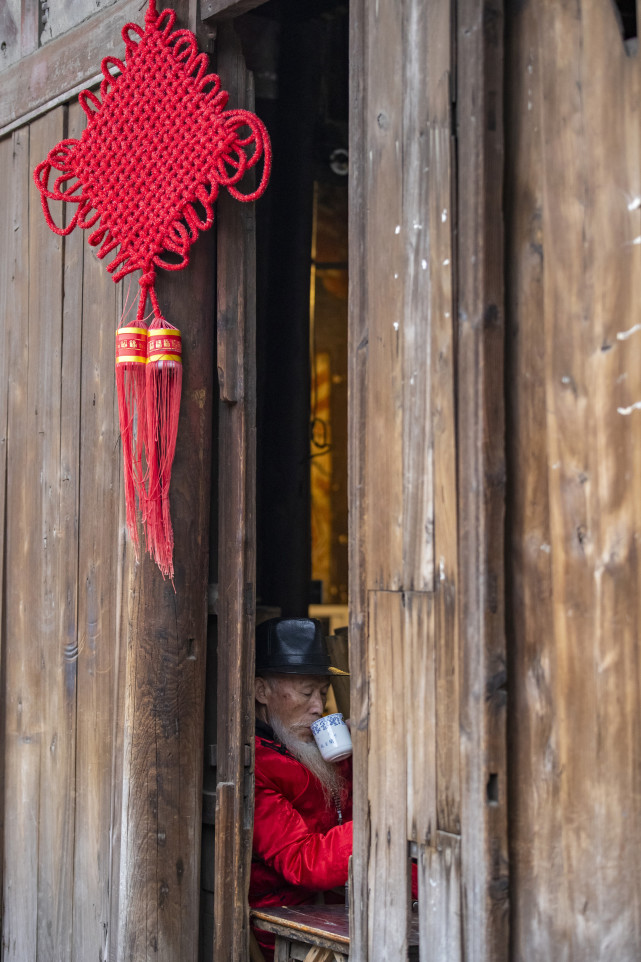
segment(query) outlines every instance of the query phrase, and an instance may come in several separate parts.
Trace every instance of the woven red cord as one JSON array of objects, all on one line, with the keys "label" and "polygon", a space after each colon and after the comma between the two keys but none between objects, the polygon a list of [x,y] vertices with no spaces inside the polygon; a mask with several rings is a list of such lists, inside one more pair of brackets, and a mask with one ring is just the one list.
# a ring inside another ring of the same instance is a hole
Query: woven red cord
[{"label": "woven red cord", "polygon": [[[79,140],[67,139],[55,146],[34,172],[48,226],[58,234],[68,234],[76,226],[92,230],[88,243],[97,248],[99,259],[115,254],[108,267],[115,281],[140,268],[146,276],[141,291],[142,311],[147,290],[153,298],[155,267],[178,271],[188,265],[190,248],[200,233],[213,225],[213,205],[222,186],[237,199],[251,202],[266,189],[271,167],[271,147],[262,120],[247,110],[225,110],[228,98],[217,75],[208,72],[208,57],[198,51],[195,36],[188,30],[174,29],[175,13],[168,8],[159,15],[152,0],[145,15],[145,29],[129,22],[122,31],[126,49],[125,62],[111,56],[103,59],[100,98],[90,91],[83,91],[78,98],[88,117],[88,125]],[[52,199],[78,205],[67,227],[59,228],[52,219],[48,202]],[[258,188],[244,195],[236,185],[262,158],[264,167]],[[119,77],[112,74],[113,67],[120,71]],[[52,171],[58,172],[51,187]]]},{"label": "woven red cord", "polygon": [[[144,29],[130,22],[122,30],[126,53],[124,62],[112,56],[103,59],[100,97],[87,89],[78,96],[89,122],[80,139],[65,139],[55,146],[34,172],[47,225],[58,234],[69,234],[75,226],[92,231],[88,238],[100,258],[114,255],[107,268],[116,282],[134,270],[142,270],[136,326],[147,329],[145,310],[149,296],[154,317],[148,331],[150,345],[155,331],[167,330],[168,341],[179,352],[179,333],[162,316],[155,291],[156,269],[180,270],[188,264],[190,246],[214,221],[213,205],[222,186],[238,200],[253,201],[265,191],[271,170],[271,150],[268,135],[260,119],[248,110],[225,110],[228,98],[217,75],[208,72],[208,57],[198,51],[195,36],[188,30],[175,30],[175,12],[169,9],[157,14],[155,0],[149,0]],[[147,354],[144,365],[121,355],[116,372],[125,473],[126,521],[135,547],[138,543],[135,508],[136,497],[140,506],[147,547],[165,577],[173,578],[173,533],[169,509],[169,490],[177,433],[183,368],[178,354]],[[66,228],[56,227],[49,210],[49,199],[78,205]],[[258,188],[245,195],[238,187],[246,172],[262,161],[263,169]]]}]

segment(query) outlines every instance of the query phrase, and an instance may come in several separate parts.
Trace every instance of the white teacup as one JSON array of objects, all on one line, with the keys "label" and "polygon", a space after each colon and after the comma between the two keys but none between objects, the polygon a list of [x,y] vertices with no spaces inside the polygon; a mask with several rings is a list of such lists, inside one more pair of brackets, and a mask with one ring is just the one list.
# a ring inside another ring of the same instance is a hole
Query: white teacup
[{"label": "white teacup", "polygon": [[335,713],[317,719],[311,726],[312,733],[323,758],[330,762],[337,762],[352,754],[352,743],[350,733],[341,713]]}]

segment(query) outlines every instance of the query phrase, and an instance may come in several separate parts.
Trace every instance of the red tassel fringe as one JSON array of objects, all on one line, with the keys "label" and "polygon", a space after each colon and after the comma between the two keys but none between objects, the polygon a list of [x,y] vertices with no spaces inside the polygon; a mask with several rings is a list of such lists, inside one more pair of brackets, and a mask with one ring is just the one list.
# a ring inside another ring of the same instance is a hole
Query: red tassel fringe
[{"label": "red tassel fringe", "polygon": [[139,323],[135,326],[123,326],[116,331],[116,380],[121,438],[123,453],[127,528],[135,548],[136,558],[139,559],[139,543],[136,516],[136,495],[141,504],[144,493],[144,433],[146,401],[145,395],[146,387],[147,342],[148,336],[147,329]]},{"label": "red tassel fringe", "polygon": [[[136,514],[136,498],[142,515],[146,547],[164,576],[174,580],[173,556],[174,538],[170,514],[169,493],[172,467],[175,454],[182,383],[182,352],[180,331],[161,317],[153,285],[154,276],[150,273],[141,279],[142,292],[135,326],[123,326],[118,329],[116,339],[116,379],[123,455],[127,528],[139,559],[139,541]],[[148,329],[144,323],[143,314],[148,292],[154,309],[154,320]]]},{"label": "red tassel fringe", "polygon": [[164,576],[173,579],[173,552],[174,540],[170,514],[169,493],[171,474],[176,444],[182,383],[181,336],[179,331],[160,317],[155,317],[149,331],[146,382],[147,425],[146,446],[149,475],[147,497],[143,511],[148,551],[154,558]]}]

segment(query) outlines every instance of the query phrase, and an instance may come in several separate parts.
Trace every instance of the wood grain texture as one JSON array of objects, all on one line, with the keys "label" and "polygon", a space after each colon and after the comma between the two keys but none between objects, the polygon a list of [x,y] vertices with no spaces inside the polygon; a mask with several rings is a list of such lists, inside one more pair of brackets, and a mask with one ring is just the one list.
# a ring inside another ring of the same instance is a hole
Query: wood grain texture
[{"label": "wood grain texture", "polygon": [[371,842],[368,871],[369,900],[368,907],[368,959],[372,962],[382,962],[388,958],[403,959],[407,956],[410,895],[409,883],[407,804],[407,763],[405,737],[407,713],[403,651],[406,643],[406,612],[403,593],[371,591],[370,596],[368,662],[367,669],[370,680],[369,758],[368,765],[368,795],[370,808]]},{"label": "wood grain texture", "polygon": [[[73,827],[73,811],[49,804],[50,797],[61,797],[68,747],[64,723],[59,716],[64,688],[59,683],[64,661],[58,643],[55,613],[57,551],[61,384],[60,374],[61,354],[63,239],[51,235],[36,205],[30,205],[29,228],[29,358],[27,379],[28,415],[28,444],[25,492],[30,531],[28,560],[33,580],[26,589],[31,627],[33,669],[31,695],[36,695],[39,734],[38,785],[38,871],[31,883],[37,885],[37,956],[54,956],[68,953],[68,936],[65,903],[69,903],[72,863],[69,857],[73,841],[68,836],[67,851],[60,852],[58,847],[63,843],[63,824],[70,820]],[[64,110],[59,108],[32,125],[30,131],[30,154],[36,156],[64,135]],[[61,771],[57,767],[58,754],[61,758]]]},{"label": "wood grain texture", "polygon": [[419,846],[418,872],[419,886],[418,912],[419,916],[419,962],[458,962],[465,957],[463,951],[461,915],[461,878],[460,855],[461,841],[458,836],[437,832],[431,847]]},{"label": "wood grain texture", "polygon": [[[110,285],[107,298],[96,297],[99,317],[89,315],[85,347],[100,343],[94,329],[109,330],[109,348],[93,368],[110,400],[106,416],[100,393],[90,393],[81,417],[83,390],[82,320],[92,287],[91,271],[84,273],[83,236],[61,239],[47,229],[36,200],[27,215],[26,204],[15,207],[8,220],[17,245],[12,275],[23,288],[24,307],[14,301],[11,310],[11,365],[18,382],[10,389],[15,460],[8,475],[9,488],[21,491],[6,548],[14,563],[22,550],[25,565],[10,578],[6,599],[18,599],[30,624],[20,625],[19,611],[11,624],[26,632],[8,654],[6,684],[20,705],[33,703],[35,735],[22,732],[18,744],[32,746],[31,774],[27,777],[24,759],[21,779],[11,787],[12,807],[30,818],[28,843],[12,817],[4,838],[10,890],[6,897],[5,938],[11,952],[22,958],[73,959],[106,950],[109,881],[112,761],[112,735],[116,725],[112,712],[114,632],[110,604],[95,602],[79,639],[79,561],[100,548],[104,571],[100,595],[109,597],[115,568],[108,541],[118,537],[118,525],[109,523],[109,490],[118,517],[119,453],[116,446],[114,399],[112,337],[116,322],[115,289]],[[57,138],[81,131],[85,115],[75,107],[67,124],[65,108],[56,108],[31,127],[9,137],[14,164],[22,163],[23,171],[14,170],[10,181],[16,202],[27,197],[34,157],[40,158]],[[84,514],[81,508],[81,449],[84,445]],[[98,547],[91,531],[99,524],[106,537]],[[28,655],[34,667],[28,680],[20,661]],[[20,253],[28,239],[28,256],[20,269]],[[97,795],[107,802],[95,809],[91,800]],[[30,873],[16,876],[15,860]],[[34,844],[31,857],[24,858],[24,845]],[[107,451],[102,463],[92,454]],[[96,503],[101,503],[105,513],[96,515]],[[65,214],[56,210],[59,224]]]},{"label": "wood grain texture", "polygon": [[[195,245],[189,266],[179,275],[162,275],[157,282],[158,297],[165,316],[181,329],[183,340],[183,382],[177,447],[171,482],[171,508],[175,537],[175,591],[146,556],[132,571],[127,593],[128,621],[124,757],[119,899],[118,959],[196,960],[198,952],[198,923],[206,633],[211,425],[213,394],[213,313],[212,236],[206,235]],[[194,26],[188,19],[189,3],[175,4],[180,24]]]},{"label": "wood grain texture", "polygon": [[204,237],[178,285],[163,277],[158,284],[158,296],[166,316],[183,331],[183,385],[176,457],[172,474],[171,508],[175,534],[175,592],[147,556],[133,569],[128,594],[128,625],[120,890],[119,959],[196,959],[197,953],[199,872],[207,588],[208,522],[213,355],[211,275],[208,270],[210,250]]},{"label": "wood grain texture", "polygon": [[[6,525],[7,465],[9,397],[9,359],[11,324],[11,304],[14,294],[14,277],[12,269],[15,257],[14,251],[20,248],[19,239],[14,238],[13,207],[12,200],[13,190],[14,156],[13,137],[7,137],[0,141],[0,168],[6,172],[0,187],[0,209],[5,214],[0,219],[0,247],[11,255],[0,258],[0,475],[0,544],[5,545]],[[4,838],[5,798],[5,735],[6,715],[4,703],[6,663],[5,594],[3,587],[0,591],[0,689],[3,699],[3,706],[0,710],[0,847]],[[5,550],[0,553],[0,585],[4,586]],[[0,861],[0,892],[3,892],[3,866]]]},{"label": "wood grain texture", "polygon": [[368,319],[369,294],[366,281],[367,196],[366,87],[365,58],[367,0],[351,0],[349,23],[349,101],[349,274],[348,387],[350,408],[348,438],[349,492],[349,536],[348,540],[350,680],[350,703],[352,723],[354,796],[353,801],[353,874],[350,892],[350,928],[354,958],[367,959],[367,939],[368,866],[370,830],[367,792],[369,696],[369,681],[366,669],[368,623],[367,573],[365,528],[368,508],[368,493],[366,485],[366,424],[369,332]]},{"label": "wood grain texture", "polygon": [[[432,216],[434,200],[438,204],[449,182],[449,157],[444,156],[445,170],[432,154],[432,134],[439,120],[434,109],[431,74],[444,70],[444,83],[448,91],[449,31],[430,16],[430,4],[412,2],[403,4],[401,26],[403,74],[397,77],[402,104],[401,159],[396,158],[398,182],[402,191],[402,217],[400,228],[403,255],[399,277],[388,279],[389,286],[401,287],[403,301],[399,333],[402,362],[402,498],[398,503],[403,512],[402,586],[407,590],[434,591],[434,441],[431,411],[434,368],[432,354],[432,325],[440,306],[436,292],[451,287],[453,261],[449,247],[449,228],[445,233],[445,246],[437,235]],[[445,55],[445,64],[436,62],[435,51],[429,47],[437,35]],[[388,369],[382,381],[384,386],[397,372]],[[437,195],[434,180],[439,177],[444,180]],[[449,4],[440,4],[440,8],[449,18]],[[394,427],[388,420],[388,443]],[[391,184],[380,184],[387,194]],[[444,121],[449,122],[446,109]]]},{"label": "wood grain texture", "polygon": [[512,845],[516,884],[513,933],[514,958],[635,959],[640,938],[638,849],[641,769],[637,737],[641,707],[638,649],[639,575],[637,543],[638,515],[639,423],[634,406],[640,397],[641,344],[637,333],[640,288],[639,247],[631,242],[641,234],[639,117],[640,63],[626,55],[612,6],[586,1],[573,10],[527,4],[509,18],[508,31],[511,120],[508,206],[510,300],[512,312],[510,383],[513,411],[510,452],[513,473],[511,549],[515,560],[511,584],[515,731],[512,752]]},{"label": "wood grain texture", "polygon": [[[256,394],[255,213],[253,204],[241,204],[225,195],[218,201],[218,353],[217,358],[221,404],[219,408],[218,644],[217,747],[217,781],[233,785],[232,797],[225,803],[233,808],[229,838],[225,822],[216,825],[216,853],[222,847],[226,854],[224,871],[216,876],[214,909],[215,927],[213,958],[218,962],[239,962],[248,958],[249,945],[248,890],[253,826],[254,664],[254,620],[256,565],[255,477],[256,473]],[[239,40],[231,24],[220,28],[217,69],[225,76],[232,105],[253,108],[253,89],[245,68]]]},{"label": "wood grain texture", "polygon": [[458,547],[456,415],[455,254],[454,233],[456,222],[454,191],[456,150],[452,132],[453,60],[451,31],[452,9],[446,4],[428,5],[426,29],[427,95],[428,126],[426,163],[429,176],[426,209],[426,225],[429,237],[429,257],[427,267],[430,279],[429,298],[431,389],[429,413],[433,443],[434,588],[436,603],[434,634],[436,685],[435,693],[437,770],[436,779],[438,829],[454,833],[460,833],[459,692]]},{"label": "wood grain texture", "polygon": [[29,272],[29,195],[30,185],[29,130],[16,131],[8,140],[5,203],[2,208],[12,240],[6,251],[7,284],[0,293],[7,332],[8,370],[7,461],[13,468],[6,477],[6,520],[4,550],[11,563],[5,571],[3,617],[4,734],[3,941],[3,954],[7,959],[35,962],[37,949],[37,885],[38,839],[33,827],[38,825],[40,736],[38,667],[24,642],[34,636],[31,629],[32,603],[24,588],[24,572],[30,571],[30,482],[27,475],[29,440],[32,434],[28,396],[29,332],[28,284]]},{"label": "wood grain texture", "polygon": [[[41,592],[33,598],[35,635],[42,645],[40,706],[42,734],[47,749],[41,756],[38,880],[38,957],[64,958],[70,956],[73,922],[76,737],[76,693],[74,655],[76,643],[77,520],[78,388],[73,351],[79,340],[81,313],[67,327],[67,343],[63,343],[65,241],[49,232],[37,204],[31,204],[29,225],[30,243],[30,326],[29,371],[35,376],[30,392],[36,420],[34,436],[40,488],[30,488],[32,521],[38,516],[37,499],[40,503],[41,538],[33,538],[32,572]],[[30,126],[30,162],[67,130],[66,110],[60,107]],[[60,593],[69,604],[59,607]],[[73,353],[63,356],[63,346]]]},{"label": "wood grain texture", "polygon": [[[369,959],[371,951],[395,958],[404,923],[377,882],[386,872],[396,881],[402,876],[383,865],[380,835],[388,807],[389,784],[376,783],[385,765],[402,764],[381,753],[375,737],[374,690],[383,712],[400,711],[405,729],[406,788],[401,817],[407,819],[404,855],[395,850],[394,858],[407,860],[407,839],[432,846],[438,827],[460,832],[458,572],[456,410],[455,267],[453,181],[455,154],[452,143],[452,5],[407,0],[393,4],[352,4],[351,79],[350,312],[351,403],[350,476],[351,495],[350,654],[354,726],[355,800],[353,947],[355,958]],[[384,694],[383,684],[390,684],[389,665],[373,642],[372,605],[368,623],[364,600],[368,591],[371,597],[397,597],[384,603],[404,610],[395,636],[396,657],[403,660],[402,679],[392,694]],[[367,799],[360,798],[359,779],[370,786]],[[361,859],[370,864],[366,879]],[[379,831],[379,849],[372,840]],[[359,835],[360,818],[366,834]]]},{"label": "wood grain texture", "polygon": [[368,438],[366,452],[368,515],[365,531],[367,587],[391,590],[403,587],[403,489],[403,352],[407,323],[404,313],[404,279],[407,266],[406,247],[412,243],[417,230],[405,220],[403,197],[403,169],[398,152],[404,143],[403,76],[396,67],[403,54],[402,33],[402,4],[366,5],[366,18],[362,26],[370,40],[364,50],[366,139],[366,195],[372,199],[368,212],[364,247],[368,292],[368,383],[366,415]]},{"label": "wood grain texture", "polygon": [[437,737],[437,722],[435,636],[435,596],[431,593],[404,592],[402,596],[403,616],[401,646],[396,655],[403,659],[404,684],[402,696],[398,691],[390,693],[392,713],[400,698],[405,701],[405,753],[407,760],[407,796],[406,801],[408,838],[421,844],[430,844],[437,829],[437,779],[436,775]]},{"label": "wood grain texture", "polygon": [[110,54],[121,58],[125,52],[120,30],[126,22],[141,22],[141,0],[121,0],[101,15],[93,17],[17,62],[3,72],[0,87],[0,131],[31,112],[40,108],[62,93],[73,90],[98,75],[102,58]]},{"label": "wood grain texture", "polygon": [[476,960],[498,962],[508,957],[507,807],[505,705],[504,560],[503,556],[505,484],[504,441],[503,350],[504,319],[502,209],[503,145],[502,102],[503,98],[502,3],[459,0],[456,11],[458,171],[457,179],[458,269],[457,429],[459,496],[459,576],[461,660],[461,818],[464,952]]},{"label": "wood grain texture", "polygon": [[204,20],[211,18],[228,19],[234,18],[251,10],[261,5],[266,0],[202,0],[200,11],[201,18]]},{"label": "wood grain texture", "polygon": [[[69,395],[73,403],[78,447],[77,480],[79,488],[77,514],[79,541],[76,551],[77,653],[69,663],[77,671],[77,712],[78,722],[76,772],[77,777],[74,903],[78,905],[74,921],[74,961],[90,956],[97,944],[105,957],[110,939],[110,894],[118,885],[106,885],[110,875],[111,833],[115,733],[123,718],[114,716],[115,686],[120,682],[124,652],[120,642],[117,600],[123,537],[119,524],[121,489],[121,457],[113,356],[114,330],[118,324],[119,292],[98,260],[87,249],[85,236],[75,237],[76,231],[69,237],[69,259],[65,263],[65,342],[69,337],[69,376],[80,396]],[[70,136],[78,136],[85,125],[83,109],[74,104],[69,110]],[[72,339],[79,312],[83,329]]]}]

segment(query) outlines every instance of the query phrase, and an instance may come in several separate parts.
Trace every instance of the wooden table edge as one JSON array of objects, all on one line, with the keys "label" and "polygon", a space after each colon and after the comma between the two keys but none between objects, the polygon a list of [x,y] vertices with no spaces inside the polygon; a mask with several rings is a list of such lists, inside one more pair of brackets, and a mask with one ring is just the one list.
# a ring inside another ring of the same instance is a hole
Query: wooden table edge
[{"label": "wooden table edge", "polygon": [[250,918],[254,921],[264,923],[258,927],[278,935],[294,938],[298,935],[312,936],[323,941],[318,943],[329,948],[344,946],[349,947],[350,941],[348,936],[344,936],[330,932],[322,928],[283,918],[274,913],[259,909],[251,909]]}]

